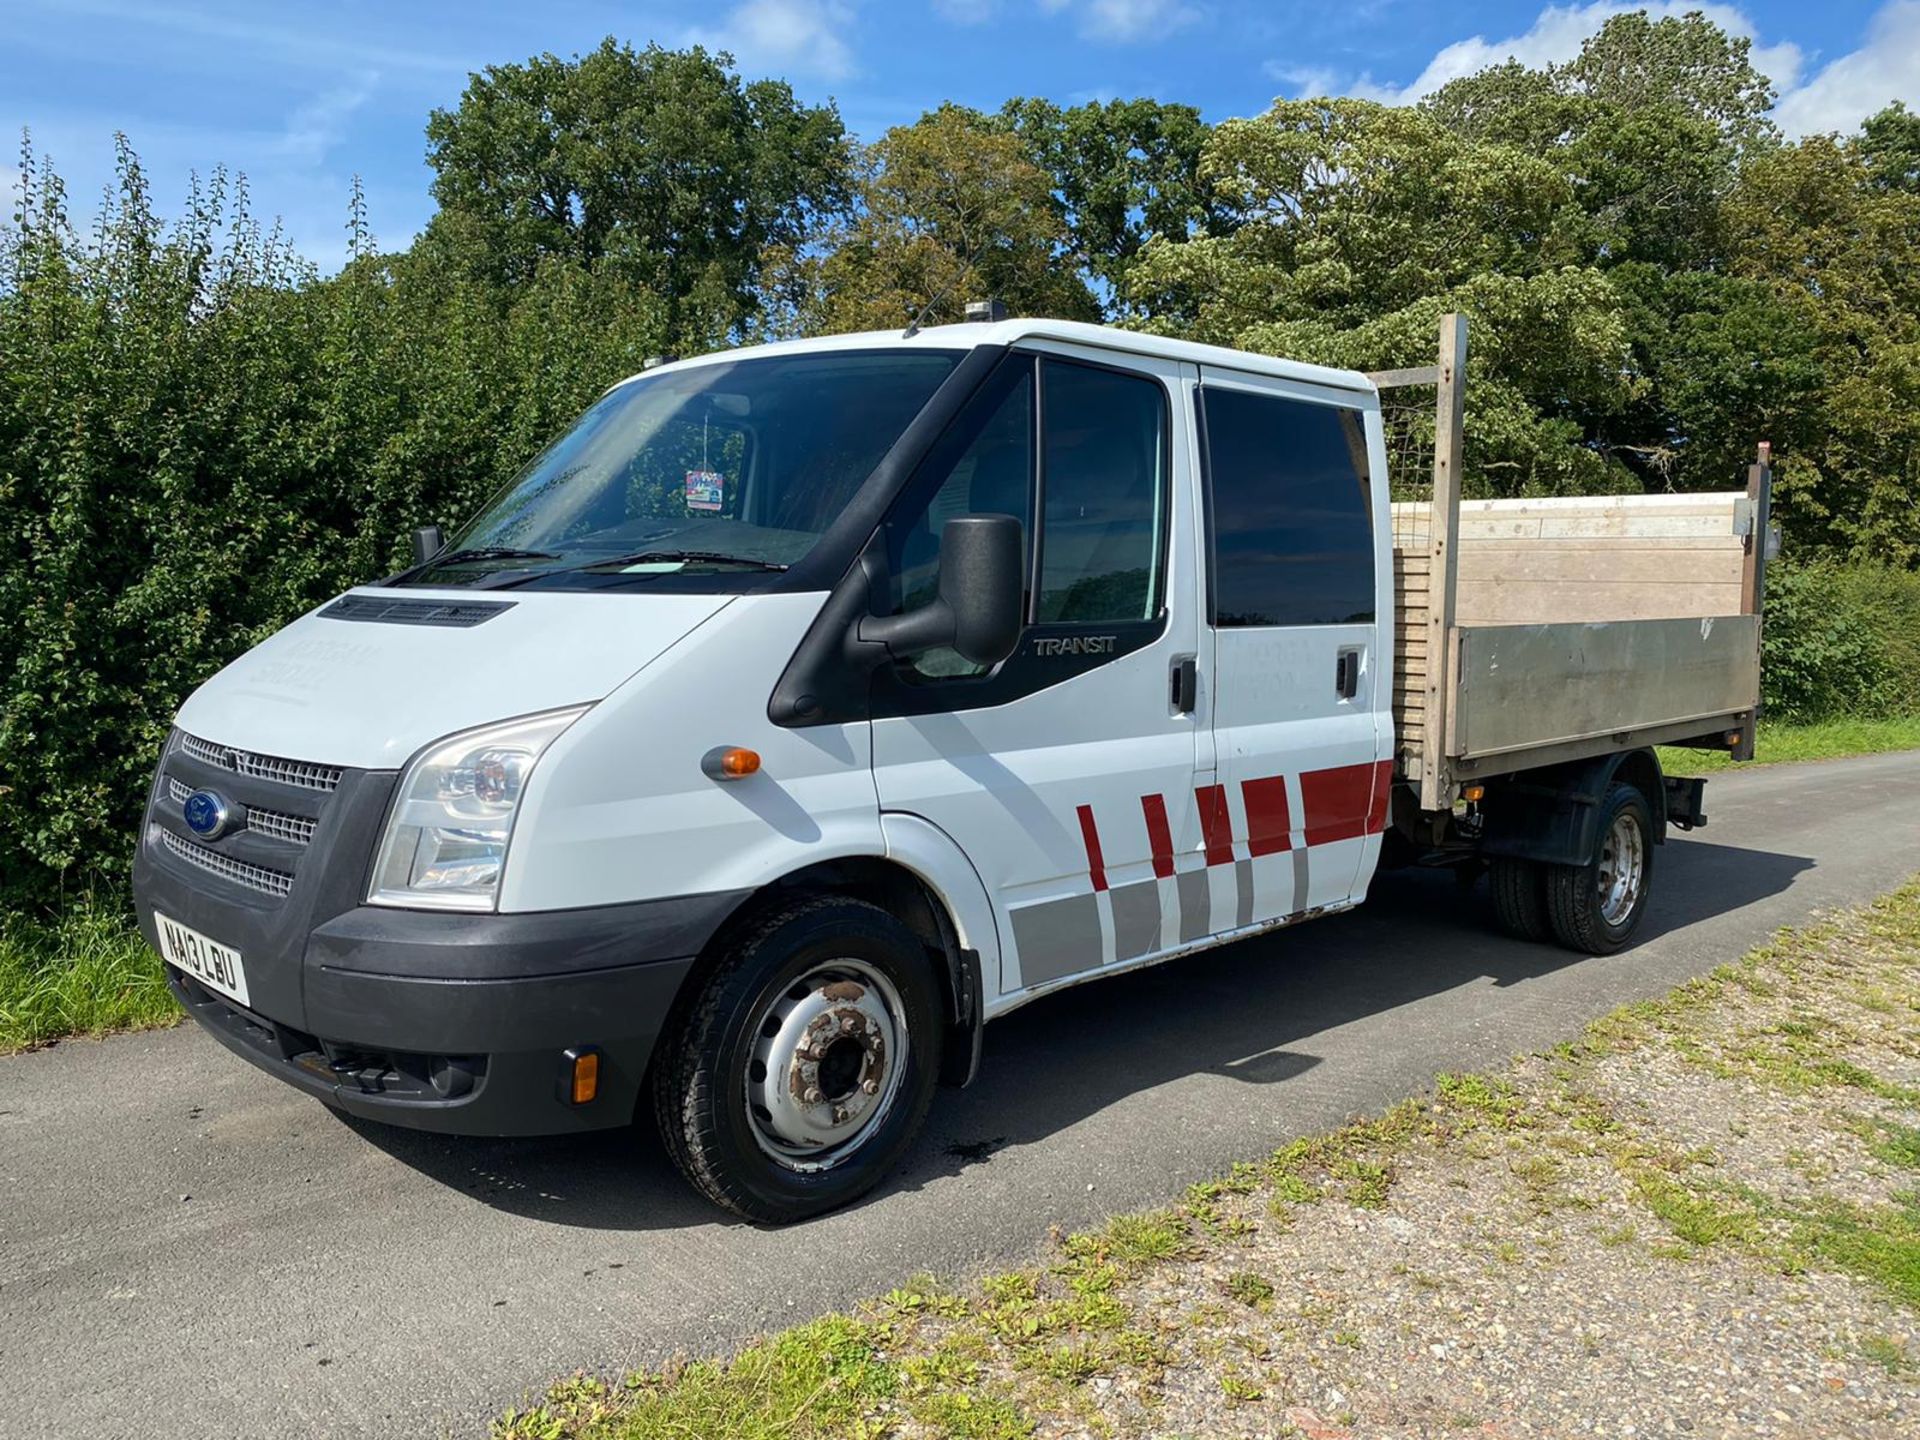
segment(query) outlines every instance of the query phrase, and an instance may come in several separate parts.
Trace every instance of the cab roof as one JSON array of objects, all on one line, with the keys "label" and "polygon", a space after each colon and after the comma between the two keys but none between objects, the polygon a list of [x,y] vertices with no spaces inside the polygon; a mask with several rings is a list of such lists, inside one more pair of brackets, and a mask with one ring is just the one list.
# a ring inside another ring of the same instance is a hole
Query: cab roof
[{"label": "cab roof", "polygon": [[900,330],[871,331],[779,342],[719,351],[642,371],[647,376],[704,365],[747,358],[876,349],[970,349],[985,345],[1009,346],[1028,340],[1049,340],[1109,350],[1119,354],[1142,356],[1263,375],[1372,395],[1377,387],[1364,373],[1100,325],[1060,320],[1024,318],[985,323],[965,323],[925,327],[909,337]]}]

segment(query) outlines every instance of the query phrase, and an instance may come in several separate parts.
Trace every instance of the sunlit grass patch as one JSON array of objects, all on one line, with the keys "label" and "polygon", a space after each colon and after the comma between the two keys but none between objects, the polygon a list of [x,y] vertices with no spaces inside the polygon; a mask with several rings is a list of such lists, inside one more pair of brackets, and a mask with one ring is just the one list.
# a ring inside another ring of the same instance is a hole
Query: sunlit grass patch
[{"label": "sunlit grass patch", "polygon": [[53,920],[15,914],[0,918],[0,1054],[71,1036],[173,1023],[181,1013],[166,988],[161,964],[122,909],[99,902],[82,902]]}]

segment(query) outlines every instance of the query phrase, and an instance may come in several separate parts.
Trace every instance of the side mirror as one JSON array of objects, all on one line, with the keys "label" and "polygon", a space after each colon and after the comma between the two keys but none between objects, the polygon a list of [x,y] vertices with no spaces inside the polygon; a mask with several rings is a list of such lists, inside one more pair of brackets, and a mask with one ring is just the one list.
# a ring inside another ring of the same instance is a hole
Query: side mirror
[{"label": "side mirror", "polygon": [[1021,632],[1024,589],[1022,527],[1012,515],[987,514],[956,517],[945,522],[940,541],[938,594],[932,602],[906,614],[884,617],[864,617],[858,625],[859,640],[884,645],[895,659],[905,659],[948,645],[973,665],[995,665],[1013,652]]},{"label": "side mirror", "polygon": [[442,531],[436,524],[417,528],[413,533],[413,552],[416,565],[424,565],[442,550],[445,545]]}]

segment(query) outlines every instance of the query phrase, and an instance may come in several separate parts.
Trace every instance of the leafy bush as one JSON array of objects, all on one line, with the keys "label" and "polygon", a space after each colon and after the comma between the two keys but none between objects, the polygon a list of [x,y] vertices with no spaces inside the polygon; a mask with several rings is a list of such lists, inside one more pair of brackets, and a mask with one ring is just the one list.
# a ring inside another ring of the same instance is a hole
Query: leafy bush
[{"label": "leafy bush", "polygon": [[1763,653],[1763,686],[1766,714],[1770,719],[1803,722],[1840,718],[1883,718],[1920,712],[1920,575],[1873,564],[1847,567],[1825,560],[1802,564],[1775,564],[1768,573]]},{"label": "leafy bush", "polygon": [[148,775],[172,714],[195,685],[260,638],[349,585],[397,568],[412,525],[460,519],[599,391],[661,347],[660,306],[632,281],[582,262],[549,259],[513,291],[487,290],[428,243],[398,257],[377,256],[353,206],[354,257],[339,276],[324,280],[247,214],[244,191],[215,179],[170,229],[154,218],[138,163],[122,143],[117,200],[86,237],[69,224],[59,181],[27,156],[26,198],[13,229],[0,228],[0,907],[42,906],[123,878]]}]

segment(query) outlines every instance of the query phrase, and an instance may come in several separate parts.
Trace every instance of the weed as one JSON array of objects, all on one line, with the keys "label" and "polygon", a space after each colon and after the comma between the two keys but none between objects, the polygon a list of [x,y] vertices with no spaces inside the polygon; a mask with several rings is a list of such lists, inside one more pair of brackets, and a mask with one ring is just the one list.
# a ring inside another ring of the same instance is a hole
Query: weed
[{"label": "weed", "polygon": [[1275,1292],[1272,1283],[1263,1277],[1251,1272],[1239,1271],[1228,1276],[1224,1286],[1228,1295],[1243,1304],[1258,1309],[1264,1309],[1271,1305]]}]

